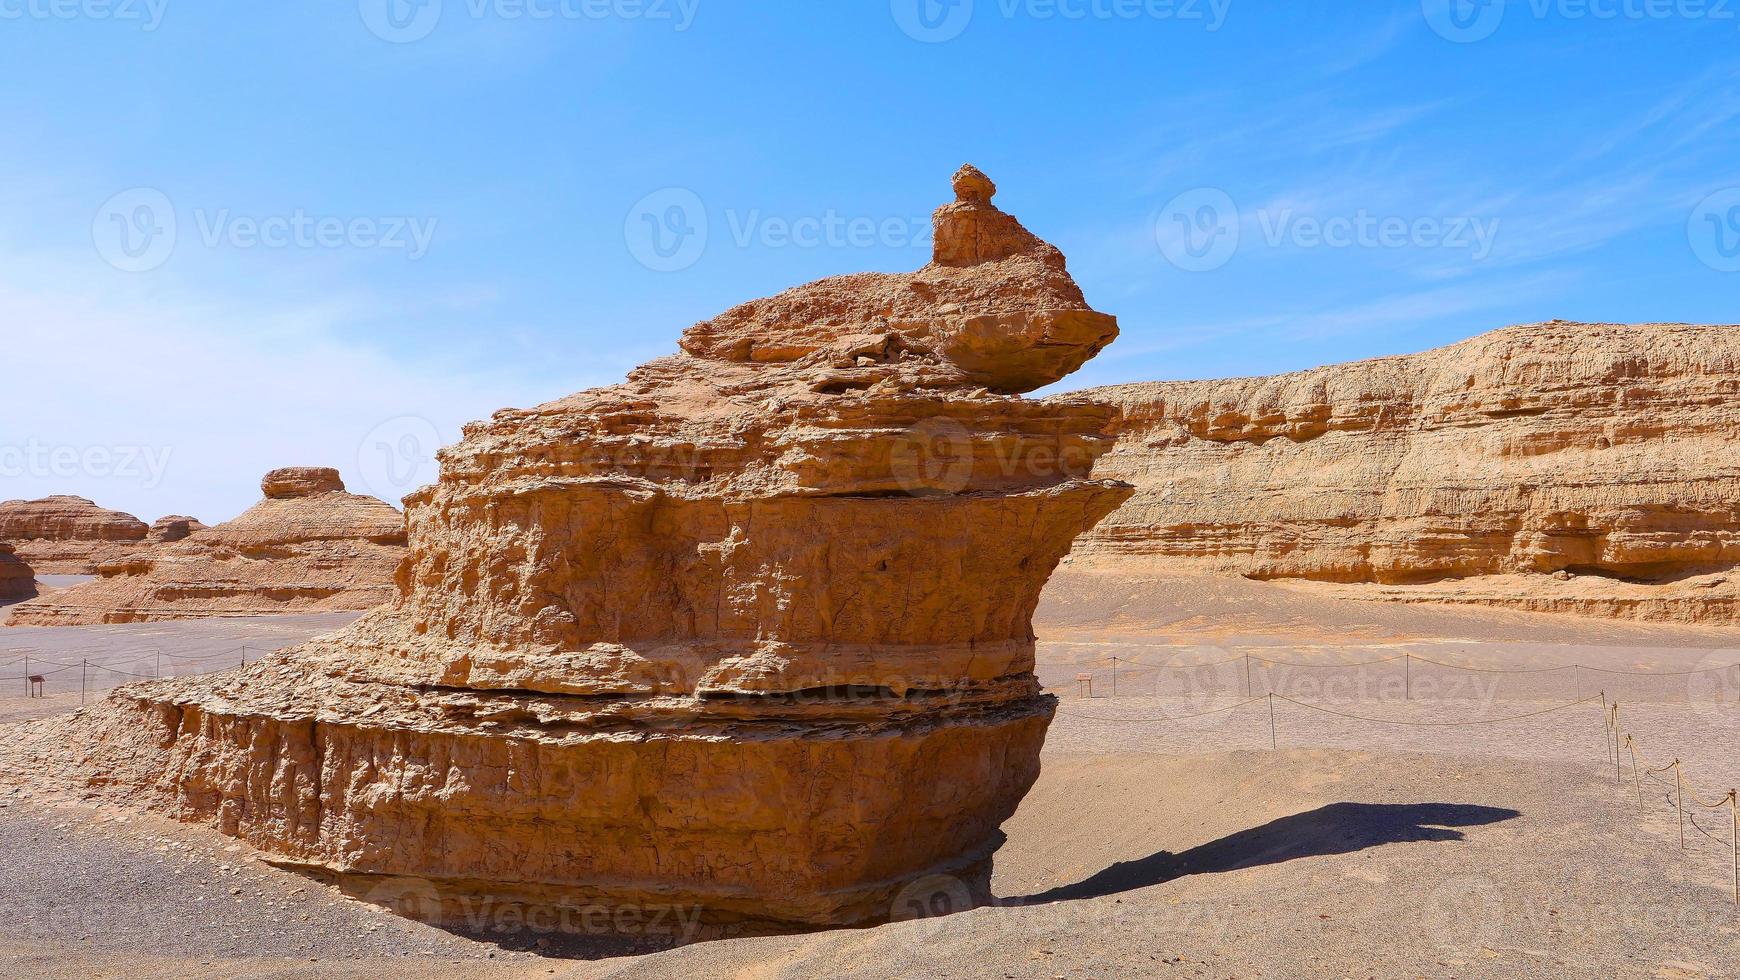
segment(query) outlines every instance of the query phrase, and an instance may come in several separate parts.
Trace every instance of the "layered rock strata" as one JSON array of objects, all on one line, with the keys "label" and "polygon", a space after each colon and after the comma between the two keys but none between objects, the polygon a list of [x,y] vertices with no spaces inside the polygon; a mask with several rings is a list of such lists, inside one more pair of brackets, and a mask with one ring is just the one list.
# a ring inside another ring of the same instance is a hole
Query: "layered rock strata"
[{"label": "layered rock strata", "polygon": [[171,543],[185,539],[197,531],[205,530],[207,526],[195,518],[177,515],[161,517],[152,524],[146,540],[155,544]]},{"label": "layered rock strata", "polygon": [[425,909],[453,914],[480,895],[539,906],[696,907],[713,923],[860,923],[888,918],[902,889],[938,873],[983,889],[1005,820],[1034,780],[1054,703],[1034,681],[1031,616],[1041,588],[1076,536],[1127,499],[1129,487],[1089,477],[1093,461],[1111,445],[1118,413],[1086,399],[1023,400],[1019,393],[1064,377],[1115,338],[1115,319],[1090,310],[1057,252],[992,205],[993,184],[969,167],[955,177],[957,201],[937,212],[935,260],[915,273],[832,278],[738,307],[683,334],[682,353],[646,364],[622,383],[469,426],[462,442],[441,452],[441,482],[407,497],[411,545],[393,602],[340,633],[222,676],[133,685],[52,733],[44,762],[97,793],[215,824],[284,859],[336,873],[364,895],[414,878]]},{"label": "layered rock strata", "polygon": [[0,542],[10,543],[22,559],[30,563],[38,574],[75,575],[95,575],[99,564],[132,552],[146,541],[151,528],[131,515],[100,507],[88,499],[72,496],[54,496],[33,501],[13,500],[0,503]]},{"label": "layered rock strata", "polygon": [[34,573],[30,566],[17,557],[11,545],[0,543],[0,603],[14,602],[33,597],[36,593]]},{"label": "layered rock strata", "polygon": [[153,532],[159,543],[101,563],[97,580],[47,594],[13,609],[8,626],[88,625],[162,620],[367,610],[392,599],[394,575],[405,555],[406,529],[403,514],[378,499],[346,493],[337,470],[300,468],[270,472],[261,485],[266,498],[234,520],[210,529],[189,518],[164,518]]},{"label": "layered rock strata", "polygon": [[1156,571],[1202,571],[1271,580],[1335,583],[1339,595],[1395,600],[1480,603],[1539,610],[1692,622],[1740,621],[1740,415],[1740,326],[1582,324],[1555,322],[1502,329],[1446,348],[1265,378],[1125,385],[1085,393],[1122,409],[1129,424],[1100,471],[1138,485],[1137,495],[1082,542],[1083,561]]}]

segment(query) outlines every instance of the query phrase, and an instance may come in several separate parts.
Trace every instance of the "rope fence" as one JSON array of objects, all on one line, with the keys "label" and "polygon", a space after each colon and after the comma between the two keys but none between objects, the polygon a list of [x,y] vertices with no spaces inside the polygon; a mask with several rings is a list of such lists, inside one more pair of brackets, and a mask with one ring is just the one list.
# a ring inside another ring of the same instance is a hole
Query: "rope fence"
[{"label": "rope fence", "polygon": [[[1108,689],[1110,697],[1175,693],[1219,693],[1241,690],[1247,699],[1267,693],[1288,694],[1288,685],[1301,689],[1293,693],[1309,696],[1315,687],[1341,684],[1350,671],[1364,687],[1370,668],[1390,668],[1378,671],[1378,684],[1392,686],[1405,701],[1420,696],[1438,699],[1495,699],[1500,683],[1508,683],[1513,700],[1542,700],[1546,695],[1567,696],[1575,702],[1584,699],[1595,674],[1605,678],[1605,686],[1656,683],[1657,690],[1626,690],[1626,695],[1635,701],[1681,702],[1693,699],[1687,689],[1663,690],[1660,683],[1706,675],[1728,675],[1715,683],[1740,698],[1740,661],[1686,670],[1643,670],[1602,667],[1576,663],[1539,667],[1495,667],[1456,663],[1407,652],[1398,655],[1351,662],[1305,662],[1267,657],[1254,653],[1198,663],[1153,662],[1140,656],[1114,656],[1071,662],[1039,663],[1039,669],[1077,669],[1076,684],[1084,696],[1107,696],[1094,691]],[[1435,675],[1441,671],[1495,678],[1493,683],[1447,681]],[[1537,684],[1518,694],[1515,687],[1536,677],[1549,684],[1544,688]],[[1568,682],[1551,682],[1551,675],[1568,675]],[[1221,670],[1239,664],[1236,673]],[[1317,678],[1318,671],[1329,676],[1327,680]]]},{"label": "rope fence", "polygon": [[[264,651],[249,644],[212,654],[199,656],[165,655],[158,649],[149,649],[119,653],[107,652],[101,655],[106,663],[85,657],[75,662],[31,655],[26,655],[0,663],[0,670],[19,668],[19,673],[0,673],[0,693],[21,690],[13,684],[22,684],[23,698],[49,697],[50,679],[78,670],[81,703],[94,691],[101,691],[134,681],[198,676],[247,665],[251,654],[256,661]],[[67,689],[56,693],[70,693],[70,678],[61,678],[56,682],[67,684]],[[134,669],[130,670],[115,666],[115,662],[129,663]],[[219,666],[204,667],[219,661],[226,661]],[[187,669],[187,665],[195,665],[197,669]]]}]

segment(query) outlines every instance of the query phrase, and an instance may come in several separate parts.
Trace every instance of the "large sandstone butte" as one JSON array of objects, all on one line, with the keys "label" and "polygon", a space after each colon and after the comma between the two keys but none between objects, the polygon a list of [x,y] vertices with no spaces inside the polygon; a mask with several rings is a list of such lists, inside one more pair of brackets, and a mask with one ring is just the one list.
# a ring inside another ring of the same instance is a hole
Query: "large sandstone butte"
[{"label": "large sandstone butte", "polygon": [[1078,550],[1086,566],[1235,574],[1257,579],[1338,583],[1331,591],[1354,597],[1502,605],[1524,609],[1688,622],[1740,622],[1740,336],[1740,326],[1580,324],[1557,321],[1500,330],[1446,348],[1265,378],[1124,385],[1084,393],[1122,408],[1128,426],[1100,470],[1138,485],[1137,495],[1084,540]]},{"label": "large sandstone butte", "polygon": [[393,578],[405,553],[406,528],[403,515],[379,499],[347,493],[336,469],[293,468],[269,472],[261,485],[266,498],[233,521],[209,529],[190,518],[166,517],[152,529],[153,545],[101,563],[97,580],[47,594],[14,608],[7,624],[14,626],[88,625],[182,619],[367,610],[394,597]]},{"label": "large sandstone butte", "polygon": [[0,602],[11,602],[29,598],[36,595],[34,572],[30,566],[17,557],[12,546],[4,543],[0,543]]},{"label": "large sandstone butte", "polygon": [[11,543],[20,557],[31,564],[37,574],[92,575],[102,562],[124,556],[145,543],[151,528],[129,514],[102,508],[90,500],[74,496],[53,496],[33,501],[13,500],[0,503],[0,541]]},{"label": "large sandstone butte", "polygon": [[340,633],[221,676],[131,685],[44,740],[70,746],[89,791],[209,822],[285,859],[334,872],[369,893],[415,877],[451,916],[478,896],[543,906],[700,907],[713,923],[858,923],[888,918],[902,889],[944,874],[983,889],[1004,822],[1033,782],[1054,702],[1035,682],[1031,616],[1044,582],[1078,535],[1128,498],[1125,484],[1088,479],[1093,460],[1111,445],[1117,412],[1087,399],[1025,400],[1017,394],[1064,377],[1115,338],[1115,318],[1090,310],[1057,252],[992,205],[992,183],[969,167],[955,176],[957,201],[937,211],[934,261],[911,275],[863,274],[825,280],[740,306],[685,333],[681,352],[635,369],[626,382],[468,426],[463,442],[443,451],[440,483],[407,497],[411,547],[394,602]]}]

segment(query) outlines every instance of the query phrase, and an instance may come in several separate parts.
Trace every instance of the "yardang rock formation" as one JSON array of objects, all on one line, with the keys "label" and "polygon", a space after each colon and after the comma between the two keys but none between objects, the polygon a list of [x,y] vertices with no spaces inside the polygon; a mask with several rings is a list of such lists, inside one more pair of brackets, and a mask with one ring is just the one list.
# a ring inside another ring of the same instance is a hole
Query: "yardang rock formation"
[{"label": "yardang rock formation", "polygon": [[1121,408],[1128,425],[1100,472],[1138,485],[1136,496],[1080,543],[1083,564],[1339,583],[1333,591],[1353,597],[1501,605],[1526,609],[1690,622],[1740,622],[1740,389],[1740,327],[1552,323],[1506,328],[1446,348],[1265,378],[1125,385],[1083,393]]},{"label": "yardang rock formation", "polygon": [[29,598],[36,595],[34,573],[30,566],[17,557],[12,546],[4,543],[0,543],[0,602],[12,602]]},{"label": "yardang rock formation", "polygon": [[100,564],[98,580],[47,594],[15,608],[7,622],[13,626],[63,626],[200,618],[367,610],[392,599],[394,576],[405,554],[406,529],[403,515],[381,500],[347,493],[336,469],[292,468],[268,473],[261,486],[267,498],[231,522],[208,529],[189,518],[164,518],[151,533],[161,543]]},{"label": "yardang rock formation", "polygon": [[340,633],[221,676],[131,685],[43,742],[70,745],[91,791],[215,824],[267,851],[342,875],[360,887],[413,875],[447,904],[478,892],[535,905],[703,906],[711,922],[857,923],[885,919],[903,886],[936,873],[984,887],[1005,820],[1034,781],[1054,701],[1036,685],[1030,620],[1040,589],[1075,537],[1128,498],[1128,486],[1088,478],[1093,460],[1111,445],[1117,412],[1085,399],[1024,400],[1017,394],[1065,376],[1115,338],[1115,319],[1089,309],[1059,253],[992,205],[993,184],[969,167],[954,178],[958,200],[936,213],[935,261],[911,275],[861,274],[826,280],[743,305],[686,332],[680,353],[637,368],[624,384],[497,415],[442,452],[441,482],[407,498],[411,546],[394,602]]},{"label": "yardang rock formation", "polygon": [[146,541],[151,528],[131,515],[103,508],[86,499],[72,496],[55,496],[33,501],[13,500],[0,503],[0,541],[12,544],[20,557],[31,564],[38,574],[95,575],[99,564],[128,554]]}]

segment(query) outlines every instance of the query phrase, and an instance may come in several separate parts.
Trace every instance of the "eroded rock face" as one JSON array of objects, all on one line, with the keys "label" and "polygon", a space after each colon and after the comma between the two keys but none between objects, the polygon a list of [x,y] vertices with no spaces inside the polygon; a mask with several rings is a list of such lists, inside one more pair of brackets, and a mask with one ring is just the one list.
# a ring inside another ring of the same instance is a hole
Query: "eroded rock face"
[{"label": "eroded rock face", "polygon": [[207,526],[195,518],[178,515],[161,517],[151,525],[147,540],[154,544],[172,543],[186,538],[197,531],[205,530]]},{"label": "eroded rock face", "polygon": [[1740,490],[1740,327],[1553,323],[1508,328],[1424,354],[1377,359],[1268,378],[1128,385],[1087,392],[1124,410],[1129,425],[1101,471],[1136,483],[1138,494],[1082,542],[1083,561],[1339,584],[1342,594],[1366,598],[1483,603],[1539,610],[1696,622],[1740,620]]},{"label": "eroded rock face", "polygon": [[339,873],[362,889],[412,875],[436,908],[481,894],[543,906],[693,906],[714,923],[855,923],[885,919],[902,887],[937,872],[982,888],[1005,821],[1034,780],[1054,701],[1034,681],[1031,615],[1041,588],[1076,536],[1128,498],[1128,486],[1089,478],[1093,461],[1111,445],[1118,413],[1086,399],[1024,400],[1013,393],[1061,378],[1115,337],[1115,320],[1089,310],[1056,252],[990,205],[989,181],[970,169],[957,176],[958,202],[938,212],[938,260],[913,274],[830,278],[734,309],[685,333],[682,352],[634,370],[626,382],[472,425],[443,455],[440,484],[409,496],[410,548],[394,602],[339,634],[223,676],[129,686],[43,742],[75,746],[70,764],[44,748],[50,769],[89,777],[93,791],[216,824],[266,850]]},{"label": "eroded rock face", "polygon": [[33,597],[36,593],[34,573],[30,566],[17,557],[11,545],[0,542],[0,602],[12,602]]},{"label": "eroded rock face", "polygon": [[342,492],[346,489],[338,469],[315,467],[290,467],[271,471],[262,479],[262,493],[269,500],[293,499],[327,493]]},{"label": "eroded rock face", "polygon": [[102,508],[88,499],[72,496],[54,496],[32,501],[14,500],[0,503],[0,540],[12,545],[20,557],[30,563],[38,574],[91,575],[101,562],[126,555],[146,540],[150,528],[132,515]]},{"label": "eroded rock face", "polygon": [[231,522],[209,529],[190,518],[165,518],[151,529],[150,544],[100,563],[98,580],[47,594],[15,608],[7,622],[13,626],[87,625],[181,619],[365,610],[385,603],[394,596],[393,578],[406,552],[404,515],[379,499],[347,493],[335,470],[295,469],[270,472],[261,485],[268,497]]}]

